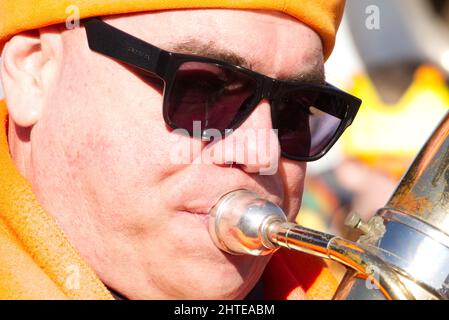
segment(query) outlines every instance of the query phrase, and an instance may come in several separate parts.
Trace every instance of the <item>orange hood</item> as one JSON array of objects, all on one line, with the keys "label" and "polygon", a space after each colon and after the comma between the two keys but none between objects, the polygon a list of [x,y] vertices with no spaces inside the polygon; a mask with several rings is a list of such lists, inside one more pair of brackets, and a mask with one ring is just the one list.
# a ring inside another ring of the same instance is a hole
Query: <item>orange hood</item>
[{"label": "orange hood", "polygon": [[168,0],[73,0],[33,0],[32,4],[27,0],[1,0],[0,5],[0,52],[5,43],[14,35],[23,31],[35,29],[54,24],[64,23],[78,13],[80,18],[139,12],[178,9],[215,8],[273,10],[282,12],[297,19],[315,30],[322,40],[325,58],[329,57],[334,46],[336,33],[341,20],[346,0]]},{"label": "orange hood", "polygon": [[[10,156],[7,137],[8,119],[6,104],[0,100],[0,299],[113,299],[113,297],[93,271],[81,257],[67,239],[52,217],[42,208],[32,191],[31,185],[17,170]],[[321,259],[299,254],[291,254],[286,251],[280,251],[274,255],[263,276],[265,297],[272,299],[299,299],[306,293],[310,299],[330,299],[335,291],[337,283]]]}]

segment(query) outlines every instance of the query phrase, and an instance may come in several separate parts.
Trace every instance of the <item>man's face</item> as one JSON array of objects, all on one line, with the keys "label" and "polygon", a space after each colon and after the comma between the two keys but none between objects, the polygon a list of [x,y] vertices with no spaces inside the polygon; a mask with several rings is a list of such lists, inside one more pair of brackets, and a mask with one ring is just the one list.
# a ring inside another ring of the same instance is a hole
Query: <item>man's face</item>
[{"label": "man's face", "polygon": [[[268,163],[247,163],[245,157],[239,159],[223,141],[211,145],[186,137],[181,137],[166,125],[162,116],[162,93],[155,79],[149,82],[119,63],[89,50],[84,28],[63,32],[60,60],[53,68],[59,68],[58,77],[49,88],[46,103],[41,116],[30,134],[31,148],[27,176],[44,208],[54,216],[71,241],[106,285],[129,298],[243,298],[257,282],[269,258],[265,257],[234,256],[221,252],[211,241],[207,227],[207,213],[222,195],[236,189],[249,189],[282,206],[292,220],[299,210],[306,164],[282,159],[277,142],[264,146],[254,141],[246,141],[244,148],[248,154],[272,154],[270,162],[278,162],[278,169],[274,175],[260,175],[259,171]],[[115,17],[103,19],[113,26],[164,49],[194,53],[201,47],[201,54],[215,56],[221,51],[243,57],[253,70],[275,78],[288,78],[303,74],[305,79],[314,74],[322,74],[323,59],[321,40],[310,28],[285,15],[269,12],[225,10],[182,10]],[[210,164],[175,164],[172,160],[173,149],[182,144],[196,151],[192,158],[197,158],[212,148],[226,148],[226,158],[216,155]],[[264,100],[239,129],[232,134],[237,135],[249,128],[271,130],[270,104]]]}]

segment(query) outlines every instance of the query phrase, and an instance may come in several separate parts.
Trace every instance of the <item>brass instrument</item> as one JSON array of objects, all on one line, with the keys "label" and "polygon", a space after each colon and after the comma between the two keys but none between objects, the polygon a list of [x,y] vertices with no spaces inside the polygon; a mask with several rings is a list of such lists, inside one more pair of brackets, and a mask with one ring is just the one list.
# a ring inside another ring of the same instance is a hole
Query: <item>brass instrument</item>
[{"label": "brass instrument", "polygon": [[270,202],[247,190],[237,190],[226,195],[210,210],[209,231],[214,242],[220,249],[232,254],[268,255],[282,247],[337,261],[347,266],[348,270],[333,299],[398,299],[402,300],[423,299],[449,299],[449,112],[412,164],[389,201],[368,223],[363,223],[357,215],[352,215],[347,219],[347,224],[362,231],[364,235],[356,242],[351,242],[340,237],[308,229],[289,222],[281,208]]}]

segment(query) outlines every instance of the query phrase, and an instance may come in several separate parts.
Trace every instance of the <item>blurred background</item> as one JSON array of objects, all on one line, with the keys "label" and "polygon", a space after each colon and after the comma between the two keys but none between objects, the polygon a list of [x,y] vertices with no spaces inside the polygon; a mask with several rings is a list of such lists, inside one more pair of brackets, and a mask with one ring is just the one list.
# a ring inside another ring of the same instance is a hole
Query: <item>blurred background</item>
[{"label": "blurred background", "polygon": [[[353,240],[359,236],[352,229],[346,228],[344,222],[347,216],[355,211],[366,222],[382,207],[386,204],[402,176],[427,139],[449,109],[449,0],[347,0],[346,12],[337,40],[335,51],[326,65],[327,81],[361,98],[363,103],[356,120],[336,146],[324,159],[309,165],[302,207],[297,218],[298,223],[311,228],[340,235]],[[337,274],[339,266],[334,266]]]}]

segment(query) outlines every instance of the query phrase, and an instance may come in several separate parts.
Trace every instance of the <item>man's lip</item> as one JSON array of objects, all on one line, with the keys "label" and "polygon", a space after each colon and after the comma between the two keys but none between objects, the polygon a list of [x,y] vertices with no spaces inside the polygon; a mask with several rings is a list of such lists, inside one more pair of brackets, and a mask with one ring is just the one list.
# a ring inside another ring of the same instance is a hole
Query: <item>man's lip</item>
[{"label": "man's lip", "polygon": [[208,228],[209,220],[209,215],[204,213],[198,213],[182,210],[184,211],[177,211],[180,213],[184,215],[188,215],[193,217],[199,220],[200,221]]},{"label": "man's lip", "polygon": [[271,197],[262,195],[258,192],[253,190],[245,189],[239,188],[241,189],[236,189],[228,191],[223,193],[218,197],[216,197],[214,202],[213,202],[207,206],[203,207],[185,207],[178,209],[178,211],[185,212],[198,215],[207,215],[209,214],[211,209],[220,201],[220,199],[231,192],[237,191],[240,190],[248,190],[254,192],[260,196],[262,198],[272,202],[280,207],[281,207],[281,200],[276,198],[277,199],[268,199]]},{"label": "man's lip", "polygon": [[201,215],[205,215],[209,214],[210,210],[204,210],[200,209],[202,210],[194,209],[182,209],[184,210],[179,210],[179,211],[188,213],[192,214]]},{"label": "man's lip", "polygon": [[[262,188],[247,188],[239,186],[235,186],[234,188],[223,188],[217,192],[211,193],[204,197],[204,195],[200,195],[198,201],[195,201],[196,203],[186,201],[183,205],[177,207],[175,211],[183,211],[188,212],[192,214],[203,215],[208,215],[213,207],[226,195],[232,192],[240,190],[247,190],[253,192],[257,194],[262,198],[272,202],[282,208],[282,197],[277,196],[271,194],[267,192]],[[201,200],[199,199],[204,198]]]}]

